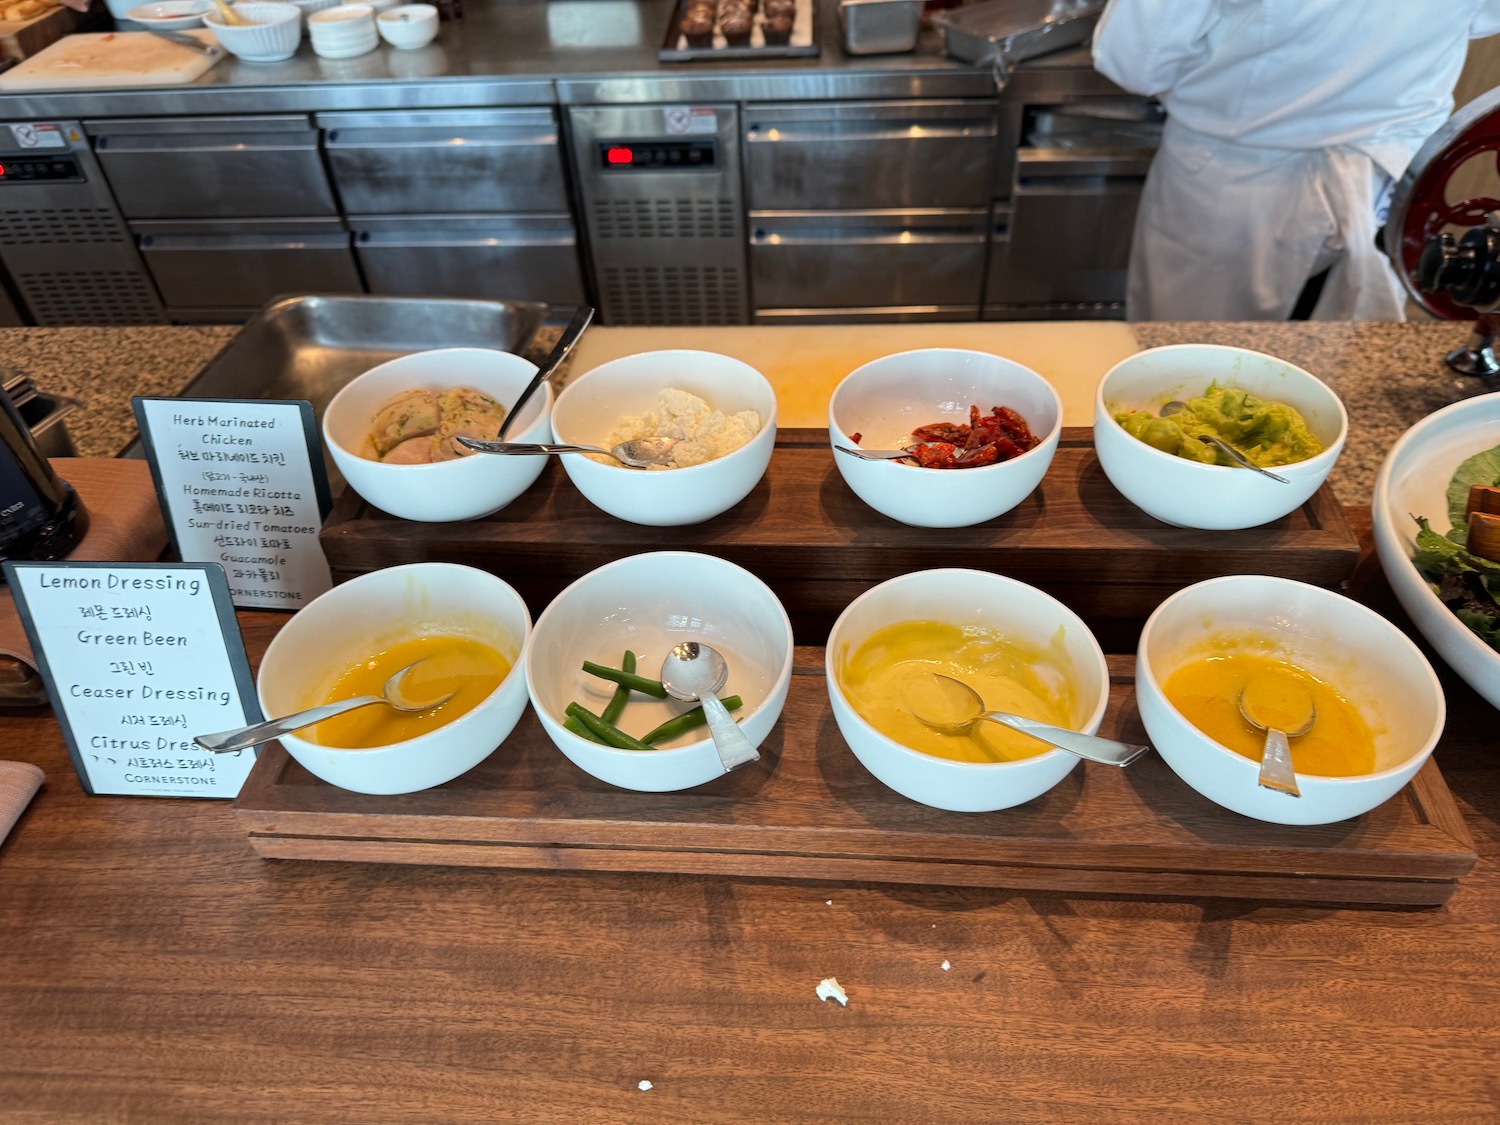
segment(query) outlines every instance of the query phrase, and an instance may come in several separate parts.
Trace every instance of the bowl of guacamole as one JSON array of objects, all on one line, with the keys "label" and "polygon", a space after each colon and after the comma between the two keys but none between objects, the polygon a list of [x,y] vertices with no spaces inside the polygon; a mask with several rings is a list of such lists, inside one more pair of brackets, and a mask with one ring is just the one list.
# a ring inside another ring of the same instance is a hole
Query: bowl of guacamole
[{"label": "bowl of guacamole", "polygon": [[[1174,526],[1210,530],[1235,530],[1259,526],[1286,517],[1307,502],[1325,482],[1347,439],[1348,416],[1336,393],[1312,373],[1276,357],[1248,349],[1216,345],[1184,344],[1146,350],[1117,363],[1101,380],[1095,395],[1094,444],[1104,474],[1125,498],[1157,520]],[[1203,436],[1221,438],[1257,466],[1274,470],[1287,484],[1233,463]],[[1163,418],[1162,405],[1180,401],[1182,408]]]}]

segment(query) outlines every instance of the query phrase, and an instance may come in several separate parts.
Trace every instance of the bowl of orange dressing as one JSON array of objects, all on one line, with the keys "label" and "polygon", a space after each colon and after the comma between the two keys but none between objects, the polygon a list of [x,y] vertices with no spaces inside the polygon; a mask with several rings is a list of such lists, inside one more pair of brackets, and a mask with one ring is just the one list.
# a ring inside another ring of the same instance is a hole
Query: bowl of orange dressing
[{"label": "bowl of orange dressing", "polygon": [[329,703],[364,695],[379,695],[388,678],[402,667],[420,661],[402,681],[402,690],[409,698],[422,701],[451,696],[439,706],[419,712],[403,712],[388,706],[369,706],[328,719],[308,729],[302,737],[321,746],[351,749],[364,749],[386,746],[430,733],[473,710],[496,689],[512,669],[512,661],[491,646],[473,638],[441,635],[420,637],[397,643],[346,670],[320,702]]},{"label": "bowl of orange dressing", "polygon": [[[879,629],[848,653],[838,667],[839,684],[850,704],[863,719],[883,735],[908,748],[948,760],[970,762],[1020,761],[1052,750],[1051,745],[994,723],[978,723],[969,734],[938,733],[915,717],[909,702],[931,691],[934,673],[949,676],[967,683],[981,696],[987,709],[1008,711],[1067,728],[1081,719],[1076,691],[1052,655],[1027,640],[1009,638],[996,629],[926,620],[900,622]],[[924,708],[927,714],[941,713],[941,706]]]}]

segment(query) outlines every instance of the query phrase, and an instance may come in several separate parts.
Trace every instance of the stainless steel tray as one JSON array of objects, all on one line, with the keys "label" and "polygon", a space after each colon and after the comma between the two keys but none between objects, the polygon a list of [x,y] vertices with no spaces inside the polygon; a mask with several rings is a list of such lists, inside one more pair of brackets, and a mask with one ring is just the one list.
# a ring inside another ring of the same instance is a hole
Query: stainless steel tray
[{"label": "stainless steel tray", "polygon": [[1019,62],[1083,42],[1090,36],[1104,6],[1103,0],[985,0],[979,3],[933,14],[932,23],[943,30],[946,53],[956,58],[978,65],[991,65],[1002,80]]},{"label": "stainless steel tray", "polygon": [[[257,312],[229,342],[178,395],[184,398],[264,399],[308,400],[318,420],[335,393],[361,372],[398,356],[436,348],[469,346],[520,352],[531,340],[546,316],[547,306],[541,303],[475,300],[312,295],[276,299]],[[138,441],[125,451],[123,456],[144,456]],[[342,483],[327,458],[332,485]]]}]

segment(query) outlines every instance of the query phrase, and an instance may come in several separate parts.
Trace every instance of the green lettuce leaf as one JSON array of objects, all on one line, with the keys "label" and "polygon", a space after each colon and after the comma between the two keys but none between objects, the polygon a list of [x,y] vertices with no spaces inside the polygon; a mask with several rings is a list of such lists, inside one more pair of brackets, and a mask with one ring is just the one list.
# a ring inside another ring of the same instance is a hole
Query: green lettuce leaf
[{"label": "green lettuce leaf", "polygon": [[1432,530],[1428,521],[1423,517],[1414,517],[1419,526],[1412,561],[1428,581],[1435,581],[1447,573],[1473,573],[1500,576],[1500,562],[1473,555],[1456,542]]},{"label": "green lettuce leaf", "polygon": [[1455,610],[1456,617],[1468,628],[1493,649],[1500,651],[1500,618],[1486,615],[1467,609]]},{"label": "green lettuce leaf", "polygon": [[1448,536],[1461,545],[1466,541],[1467,529],[1466,508],[1470,488],[1475,485],[1500,486],[1500,445],[1467,458],[1458,468],[1448,486],[1446,497],[1452,530]]}]

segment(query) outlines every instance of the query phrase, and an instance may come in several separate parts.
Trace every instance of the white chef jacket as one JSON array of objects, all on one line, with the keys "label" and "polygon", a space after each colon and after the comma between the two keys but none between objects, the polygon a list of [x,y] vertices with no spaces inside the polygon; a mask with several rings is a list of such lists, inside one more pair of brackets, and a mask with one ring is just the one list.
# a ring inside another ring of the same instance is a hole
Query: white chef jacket
[{"label": "white chef jacket", "polygon": [[1170,119],[1143,193],[1132,252],[1127,311],[1132,320],[1286,319],[1306,279],[1326,268],[1330,274],[1313,317],[1320,319],[1402,319],[1403,296],[1389,264],[1374,246],[1376,196],[1452,112],[1452,94],[1470,38],[1500,34],[1499,0],[1110,0],[1095,32],[1095,67],[1123,88],[1160,99]]}]

